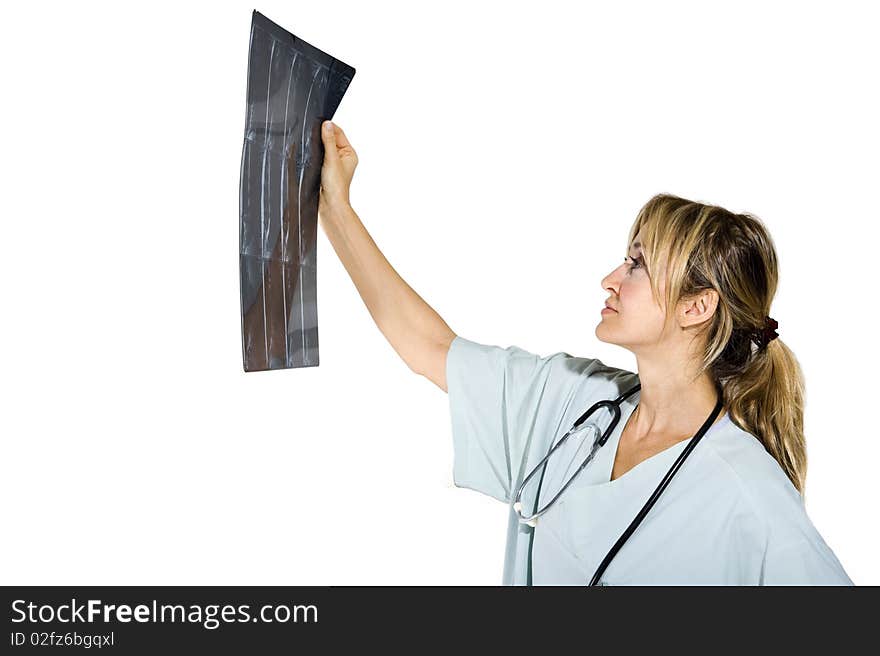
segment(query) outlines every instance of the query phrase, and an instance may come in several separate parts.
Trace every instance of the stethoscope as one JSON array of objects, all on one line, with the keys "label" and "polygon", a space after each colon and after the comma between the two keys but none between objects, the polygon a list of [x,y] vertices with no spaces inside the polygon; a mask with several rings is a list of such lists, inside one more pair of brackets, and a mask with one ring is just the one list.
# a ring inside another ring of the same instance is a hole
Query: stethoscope
[{"label": "stethoscope", "polygon": [[[529,544],[527,581],[527,585],[532,586],[532,549],[537,519],[551,508],[578,474],[586,467],[598,450],[606,443],[619,421],[621,414],[620,403],[642,387],[638,384],[615,399],[598,401],[591,407],[576,421],[571,429],[553,446],[547,454],[523,480],[518,489],[514,501],[513,508],[519,517],[519,521],[532,527]],[[540,490],[548,459],[595,411],[603,407],[608,407],[613,415],[611,423],[595,441],[589,453],[583,462],[559,491],[544,507],[538,510]],[[645,504],[599,565],[588,585],[592,586],[596,584],[615,555],[638,526],[662,493],[681,465],[716,419],[723,406],[721,389],[718,387],[718,400],[715,407],[697,433],[678,457]],[[520,500],[525,484],[543,467],[536,494],[534,509],[530,516],[523,516]]]}]

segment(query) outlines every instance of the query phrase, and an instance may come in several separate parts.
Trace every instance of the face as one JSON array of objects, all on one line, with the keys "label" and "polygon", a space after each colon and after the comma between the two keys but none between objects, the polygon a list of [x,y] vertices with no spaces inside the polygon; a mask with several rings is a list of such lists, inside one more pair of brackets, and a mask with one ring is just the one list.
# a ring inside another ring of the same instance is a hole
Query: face
[{"label": "face", "polygon": [[[655,300],[653,296],[641,249],[641,232],[636,236],[623,263],[608,274],[600,283],[607,294],[605,300],[615,311],[602,309],[601,320],[595,330],[597,338],[602,341],[619,345],[635,351],[644,346],[656,346],[662,338],[666,321],[666,312]],[[665,288],[661,281],[660,289],[661,299]]]}]

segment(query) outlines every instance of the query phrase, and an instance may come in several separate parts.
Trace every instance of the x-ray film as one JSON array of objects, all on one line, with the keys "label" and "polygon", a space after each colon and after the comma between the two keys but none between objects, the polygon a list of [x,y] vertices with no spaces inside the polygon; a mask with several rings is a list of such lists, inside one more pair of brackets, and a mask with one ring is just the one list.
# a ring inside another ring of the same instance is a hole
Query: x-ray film
[{"label": "x-ray film", "polygon": [[324,153],[320,131],[323,121],[332,118],[356,70],[293,35],[255,10],[252,16],[249,51],[246,120],[240,177],[240,288],[244,371],[253,371],[314,366],[319,365],[316,277],[316,254],[320,176]]}]

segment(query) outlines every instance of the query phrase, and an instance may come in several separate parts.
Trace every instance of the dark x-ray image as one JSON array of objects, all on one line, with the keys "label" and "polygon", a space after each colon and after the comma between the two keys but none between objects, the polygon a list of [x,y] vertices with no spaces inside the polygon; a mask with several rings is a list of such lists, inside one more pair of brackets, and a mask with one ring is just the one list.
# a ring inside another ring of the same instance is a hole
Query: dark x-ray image
[{"label": "dark x-ray image", "polygon": [[244,371],[318,366],[319,362],[316,284],[316,253],[320,175],[324,153],[320,130],[323,120],[331,120],[356,70],[293,35],[254,10],[251,23],[247,89],[247,107],[240,182],[240,285]]}]

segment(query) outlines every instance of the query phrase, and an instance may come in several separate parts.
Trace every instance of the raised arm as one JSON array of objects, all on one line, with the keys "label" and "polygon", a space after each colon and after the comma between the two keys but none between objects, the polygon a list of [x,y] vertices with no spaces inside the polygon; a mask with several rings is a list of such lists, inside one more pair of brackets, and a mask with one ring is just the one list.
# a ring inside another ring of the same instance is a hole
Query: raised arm
[{"label": "raised arm", "polygon": [[341,128],[335,125],[332,131],[322,130],[325,155],[322,170],[322,186],[319,205],[319,219],[323,229],[378,327],[394,349],[412,371],[424,376],[446,392],[446,355],[455,335],[446,323],[400,276],[383,255],[350,205],[348,190],[357,161],[356,154]]}]

